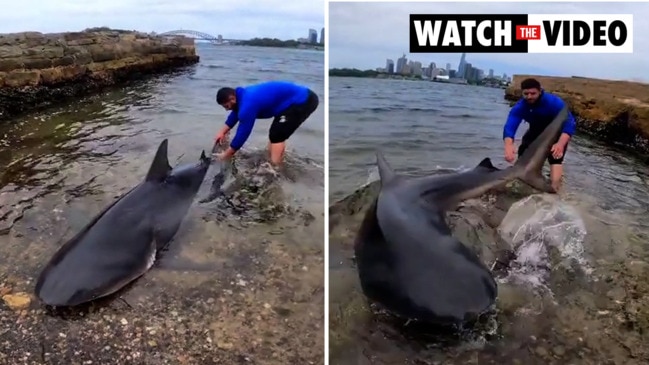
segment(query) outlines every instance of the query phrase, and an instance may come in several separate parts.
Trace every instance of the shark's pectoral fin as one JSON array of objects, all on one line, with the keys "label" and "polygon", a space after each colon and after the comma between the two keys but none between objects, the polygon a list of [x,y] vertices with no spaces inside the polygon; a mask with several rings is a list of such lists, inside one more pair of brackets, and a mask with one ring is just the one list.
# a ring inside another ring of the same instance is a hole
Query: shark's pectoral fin
[{"label": "shark's pectoral fin", "polygon": [[165,251],[180,227],[180,222],[172,224],[162,227],[158,226],[154,228],[153,235],[154,240],[156,245],[157,251]]}]

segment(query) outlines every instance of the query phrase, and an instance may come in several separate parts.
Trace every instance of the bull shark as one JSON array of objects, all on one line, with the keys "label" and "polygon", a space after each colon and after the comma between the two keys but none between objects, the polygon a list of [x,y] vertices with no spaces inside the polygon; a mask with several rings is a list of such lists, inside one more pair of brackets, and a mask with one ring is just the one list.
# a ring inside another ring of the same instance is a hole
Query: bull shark
[{"label": "bull shark", "polygon": [[176,234],[203,181],[211,161],[202,150],[198,163],[184,165],[171,168],[168,158],[168,140],[164,139],[160,144],[153,161],[144,180],[110,204],[56,252],[40,274],[35,287],[36,297],[49,306],[74,306],[113,294],[148,271]]},{"label": "bull shark", "polygon": [[355,258],[362,291],[367,298],[400,317],[435,325],[452,325],[461,326],[476,319],[492,307],[497,296],[497,285],[491,272],[475,253],[454,237],[445,219],[445,211],[453,209],[464,200],[478,197],[491,189],[503,186],[514,179],[519,179],[545,193],[557,193],[541,175],[542,167],[552,145],[558,138],[569,111],[564,108],[522,155],[513,166],[501,170],[494,167],[487,157],[475,168],[466,172],[418,177],[408,177],[396,173],[388,164],[381,152],[376,152],[381,186],[377,197],[366,213],[354,243]]}]

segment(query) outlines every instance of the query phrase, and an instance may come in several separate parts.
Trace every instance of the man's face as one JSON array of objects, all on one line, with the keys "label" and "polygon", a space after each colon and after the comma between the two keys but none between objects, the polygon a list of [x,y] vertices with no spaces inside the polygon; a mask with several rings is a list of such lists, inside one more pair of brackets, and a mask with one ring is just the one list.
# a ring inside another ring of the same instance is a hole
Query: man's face
[{"label": "man's face", "polygon": [[535,88],[529,88],[531,89],[526,89],[522,90],[522,92],[523,96],[527,103],[532,104],[537,101],[540,95],[540,90]]},{"label": "man's face", "polygon": [[224,107],[224,109],[229,110],[227,111],[234,110],[236,107],[236,97],[235,95],[231,95],[223,104],[220,105]]}]

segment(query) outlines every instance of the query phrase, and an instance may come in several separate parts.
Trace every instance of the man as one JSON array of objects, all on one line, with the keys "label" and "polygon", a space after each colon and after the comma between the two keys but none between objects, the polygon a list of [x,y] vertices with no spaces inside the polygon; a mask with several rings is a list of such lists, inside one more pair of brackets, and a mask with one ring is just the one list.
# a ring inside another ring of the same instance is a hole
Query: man
[{"label": "man", "polygon": [[[529,129],[522,138],[522,142],[518,150],[518,158],[522,155],[525,150],[543,131],[552,121],[564,107],[565,103],[561,98],[542,89],[540,83],[536,79],[528,78],[521,82],[523,98],[516,103],[511,109],[503,130],[505,157],[506,161],[512,163],[515,159],[514,137],[523,119],[529,124]],[[553,188],[558,192],[560,188],[563,174],[563,161],[568,143],[575,131],[576,125],[573,115],[569,112],[567,121],[558,140],[553,145],[547,159],[551,169],[550,177]]]},{"label": "man", "polygon": [[216,102],[227,110],[231,111],[223,127],[217,134],[215,139],[218,144],[222,143],[230,130],[239,122],[235,136],[226,150],[215,155],[220,161],[231,158],[245,143],[253,129],[256,119],[274,118],[269,129],[269,150],[271,163],[276,166],[282,163],[286,147],[286,141],[317,108],[319,104],[318,96],[308,88],[288,82],[278,81],[269,81],[245,87],[238,87],[234,89],[225,86],[217,91]]}]

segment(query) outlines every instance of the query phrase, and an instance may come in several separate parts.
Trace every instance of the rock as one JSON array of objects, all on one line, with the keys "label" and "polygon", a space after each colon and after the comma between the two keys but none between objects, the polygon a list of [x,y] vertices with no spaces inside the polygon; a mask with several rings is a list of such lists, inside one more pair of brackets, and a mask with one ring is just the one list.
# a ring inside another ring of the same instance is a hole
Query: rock
[{"label": "rock", "polygon": [[74,32],[59,34],[44,34],[36,32],[17,33],[0,35],[0,120],[7,119],[28,111],[42,108],[71,97],[80,96],[144,75],[163,72],[199,62],[193,39],[183,37],[169,38],[137,32],[114,30],[107,28],[96,28],[80,32]]},{"label": "rock", "polygon": [[19,310],[26,309],[31,303],[31,298],[29,294],[22,292],[12,294],[5,294],[2,298],[6,305],[13,310],[17,311]]},{"label": "rock", "polygon": [[571,110],[577,119],[577,126],[579,131],[612,145],[623,146],[634,152],[644,154],[649,154],[649,85],[637,82],[607,80],[577,77],[555,77],[524,75],[515,75],[512,80],[512,85],[505,91],[505,100],[516,101],[521,97],[520,83],[524,78],[533,77],[539,80],[543,88],[562,97],[569,105]]},{"label": "rock", "polygon": [[540,357],[543,358],[547,358],[548,354],[549,356],[548,350],[543,347],[540,346],[535,349],[535,353]]}]

